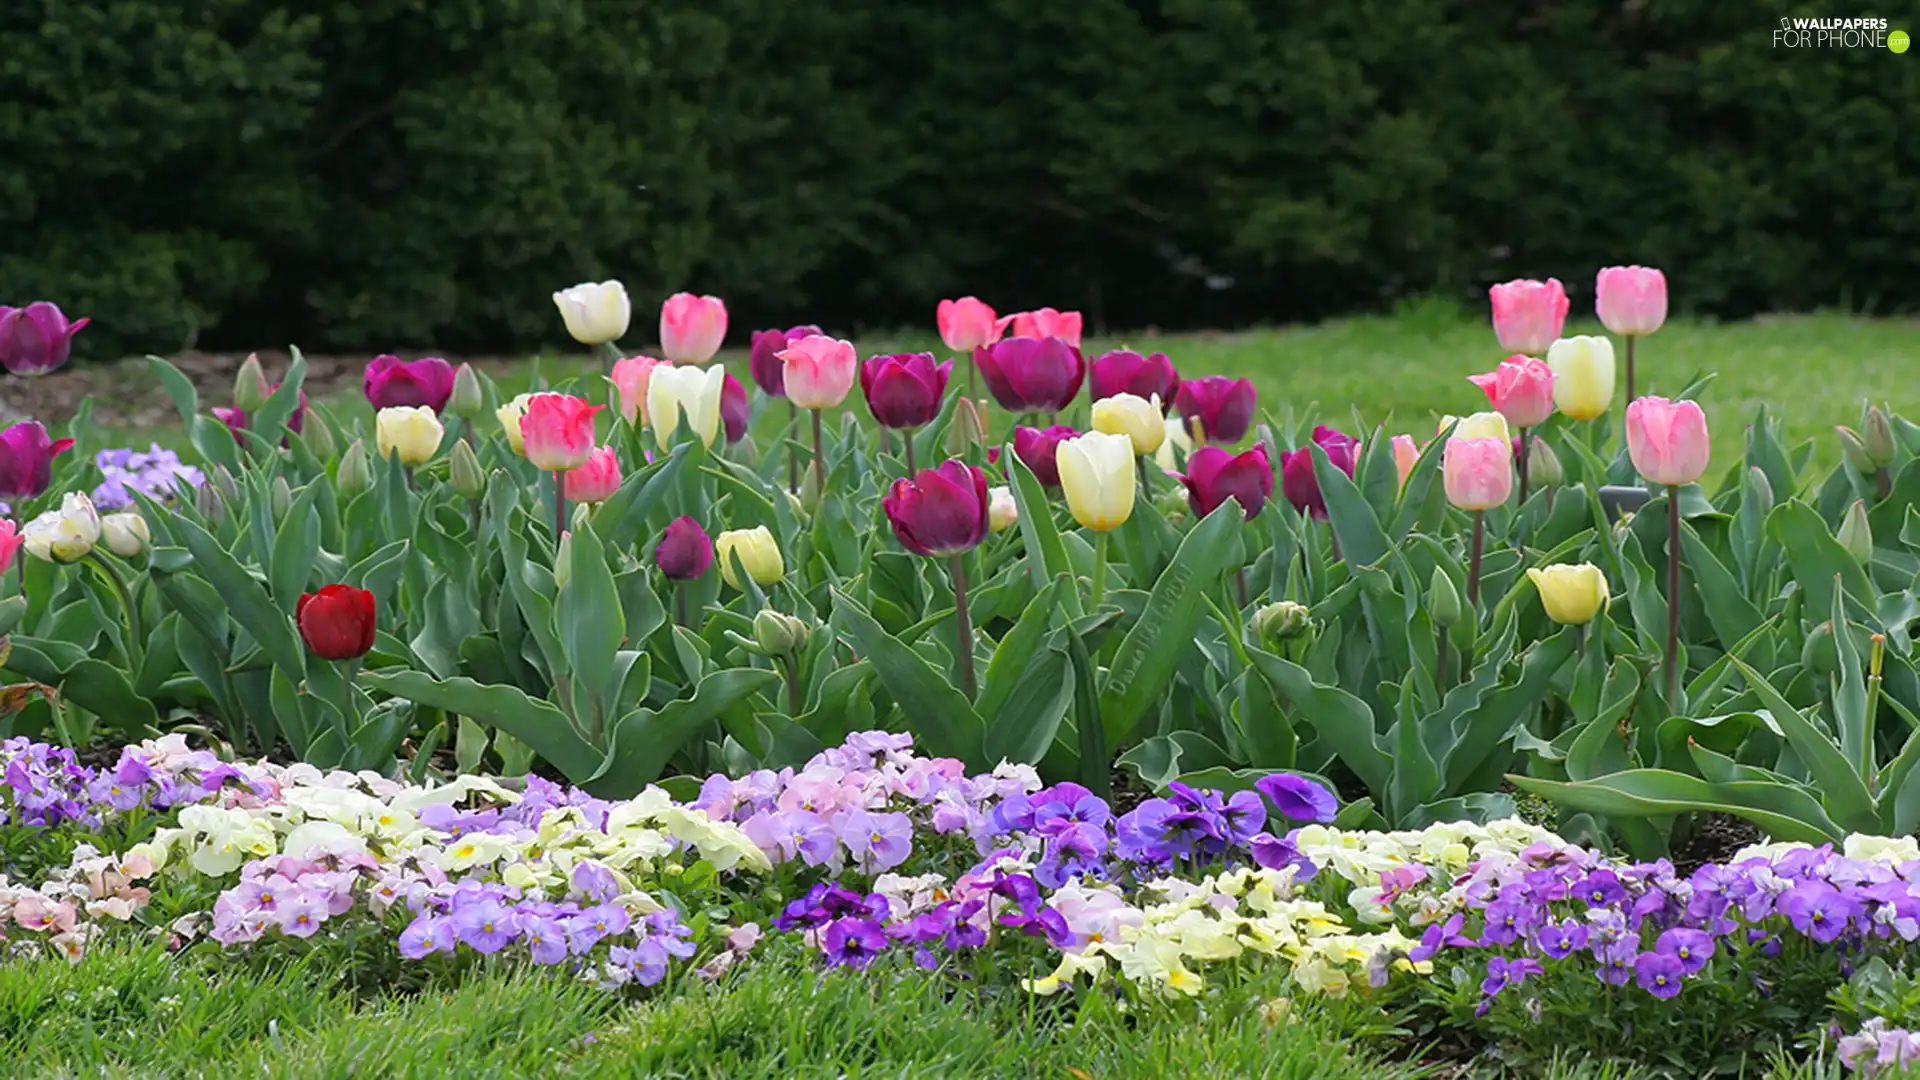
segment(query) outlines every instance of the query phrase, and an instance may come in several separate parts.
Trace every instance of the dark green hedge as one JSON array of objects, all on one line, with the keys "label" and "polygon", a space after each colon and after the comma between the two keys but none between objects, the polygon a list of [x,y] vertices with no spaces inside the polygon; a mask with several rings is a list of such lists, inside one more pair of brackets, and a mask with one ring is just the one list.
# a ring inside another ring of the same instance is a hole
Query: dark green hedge
[{"label": "dark green hedge", "polygon": [[1645,261],[1671,269],[1677,307],[1729,315],[1837,304],[1887,311],[1920,298],[1920,51],[1773,49],[1782,4],[1577,0],[653,0],[8,0],[0,9],[0,302],[46,297],[97,318],[82,353],[299,341],[311,348],[508,349],[559,339],[548,293],[580,279],[622,276],[643,309],[680,286],[727,296],[739,327],[814,319],[837,325],[925,323],[938,296],[974,291],[1007,308],[1052,303],[1122,328],[1288,320],[1376,308],[1412,293],[1479,294],[1489,280],[1557,273],[1585,306],[1596,266]]}]

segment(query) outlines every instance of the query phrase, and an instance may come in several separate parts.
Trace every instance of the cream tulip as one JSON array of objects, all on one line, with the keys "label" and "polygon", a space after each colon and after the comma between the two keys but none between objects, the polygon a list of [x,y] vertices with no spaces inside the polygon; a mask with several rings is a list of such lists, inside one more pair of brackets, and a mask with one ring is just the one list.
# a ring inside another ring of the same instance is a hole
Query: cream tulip
[{"label": "cream tulip", "polygon": [[1134,447],[1130,436],[1095,431],[1060,442],[1056,450],[1056,460],[1063,489],[1071,512],[1080,526],[1100,532],[1113,530],[1127,521],[1133,509],[1135,492]]},{"label": "cream tulip", "polygon": [[740,564],[754,581],[763,586],[775,584],[785,575],[783,558],[775,538],[765,525],[750,529],[722,531],[715,539],[715,551],[724,581],[737,590],[743,589],[734,569],[734,557],[737,552]]},{"label": "cream tulip", "polygon": [[106,515],[101,518],[101,531],[104,542],[110,551],[124,558],[133,558],[145,551],[151,544],[150,528],[144,517],[140,513],[128,511]]},{"label": "cream tulip", "polygon": [[680,424],[683,410],[692,430],[708,446],[713,445],[721,429],[721,400],[724,387],[725,371],[721,365],[707,367],[657,367],[651,373],[647,386],[646,418],[660,445],[665,447]]},{"label": "cream tulip", "polygon": [[553,298],[562,316],[569,334],[582,344],[595,345],[618,340],[627,330],[631,314],[630,301],[623,285],[617,281],[610,280],[596,284],[585,283],[554,293]]},{"label": "cream tulip", "polygon": [[1556,340],[1548,350],[1546,362],[1554,374],[1553,392],[1555,404],[1559,411],[1570,418],[1584,420],[1599,417],[1610,409],[1614,391],[1615,361],[1611,340],[1603,336],[1580,335]]},{"label": "cream tulip", "polygon": [[1438,431],[1443,434],[1450,423],[1457,424],[1451,436],[1455,439],[1496,438],[1511,441],[1512,436],[1506,419],[1498,412],[1487,411],[1475,413],[1463,418],[1451,416],[1443,417]]},{"label": "cream tulip", "polygon": [[496,410],[496,416],[500,423],[511,448],[516,455],[524,454],[524,434],[521,424],[534,393],[525,393],[517,396]]},{"label": "cream tulip", "polygon": [[997,534],[1018,523],[1018,505],[1010,487],[1006,486],[992,487],[989,492],[989,530]]},{"label": "cream tulip", "polygon": [[1128,393],[1119,393],[1096,401],[1092,407],[1092,428],[1098,432],[1127,435],[1131,440],[1135,454],[1155,454],[1166,440],[1166,425],[1158,394],[1152,395],[1150,400]]},{"label": "cream tulip", "polygon": [[444,427],[433,410],[426,407],[393,406],[378,410],[376,417],[377,445],[383,462],[397,453],[402,466],[422,465],[436,454],[444,436]]},{"label": "cream tulip", "polygon": [[91,552],[100,539],[102,530],[101,519],[87,495],[76,491],[65,495],[61,509],[47,511],[32,520],[23,530],[25,547],[29,554],[42,560],[64,563],[77,562]]}]

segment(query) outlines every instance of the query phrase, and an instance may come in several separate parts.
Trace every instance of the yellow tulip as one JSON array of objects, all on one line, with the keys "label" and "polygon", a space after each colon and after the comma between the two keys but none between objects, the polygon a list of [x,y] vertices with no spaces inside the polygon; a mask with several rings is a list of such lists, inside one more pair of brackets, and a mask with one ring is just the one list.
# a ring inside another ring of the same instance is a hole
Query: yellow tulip
[{"label": "yellow tulip", "polygon": [[671,367],[662,364],[651,371],[647,384],[646,419],[663,449],[680,423],[683,410],[692,429],[707,446],[713,445],[721,427],[720,407],[726,371],[719,365],[704,367]]},{"label": "yellow tulip", "polygon": [[1092,428],[1098,432],[1127,435],[1131,440],[1135,454],[1154,454],[1166,440],[1166,425],[1158,394],[1154,394],[1150,401],[1129,393],[1121,393],[1096,401],[1092,407]]},{"label": "yellow tulip", "polygon": [[391,406],[379,410],[376,417],[377,446],[383,461],[397,453],[402,464],[408,466],[419,465],[431,459],[437,451],[444,435],[444,427],[433,410],[426,407]]},{"label": "yellow tulip", "polygon": [[1576,336],[1556,340],[1548,350],[1546,361],[1555,376],[1553,390],[1555,404],[1559,411],[1574,419],[1592,419],[1605,414],[1610,408],[1613,396],[1615,368],[1613,348],[1610,340],[1603,336]]},{"label": "yellow tulip", "polygon": [[[715,549],[722,576],[727,584],[738,590],[743,588],[734,570],[734,556],[737,551],[740,563],[754,581],[763,586],[777,583],[784,575],[783,558],[775,539],[767,527],[759,526],[752,529],[722,531],[715,539]],[[712,370],[719,372],[722,368],[715,366]]]},{"label": "yellow tulip", "polygon": [[1527,573],[1539,594],[1546,613],[1554,622],[1566,625],[1580,625],[1591,621],[1608,600],[1609,588],[1603,572],[1593,564],[1583,563],[1575,565],[1553,565],[1542,568],[1528,568]]},{"label": "yellow tulip", "polygon": [[524,438],[521,422],[525,415],[533,394],[526,393],[517,396],[508,403],[499,407],[495,412],[514,454],[524,454]]},{"label": "yellow tulip", "polygon": [[1129,519],[1135,500],[1134,447],[1130,436],[1095,431],[1059,443],[1056,456],[1060,479],[1070,510],[1078,523],[1088,529],[1103,532],[1117,528]]}]

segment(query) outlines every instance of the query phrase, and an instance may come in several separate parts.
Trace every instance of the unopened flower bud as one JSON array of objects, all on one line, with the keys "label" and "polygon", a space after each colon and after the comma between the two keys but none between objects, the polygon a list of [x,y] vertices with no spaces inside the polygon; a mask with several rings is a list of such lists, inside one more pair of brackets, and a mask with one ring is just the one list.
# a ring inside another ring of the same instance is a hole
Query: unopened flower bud
[{"label": "unopened flower bud", "polygon": [[556,550],[553,571],[556,587],[562,590],[566,589],[571,579],[572,571],[571,559],[572,551],[571,531],[566,531],[561,533],[561,538]]},{"label": "unopened flower bud", "polygon": [[236,374],[233,393],[234,407],[244,413],[252,413],[257,411],[268,401],[271,391],[257,353],[248,355]]},{"label": "unopened flower bud", "polygon": [[1757,466],[1750,466],[1746,475],[1742,493],[1743,507],[1750,501],[1763,519],[1773,505],[1773,493],[1770,482],[1765,472]]},{"label": "unopened flower bud", "polygon": [[816,466],[810,466],[806,468],[798,500],[810,516],[819,506],[823,491],[823,483],[821,475],[821,469]]},{"label": "unopened flower bud", "polygon": [[453,386],[445,411],[473,423],[486,414],[484,394],[477,373],[469,363],[462,363],[456,371]]},{"label": "unopened flower bud", "polygon": [[769,656],[787,656],[804,648],[812,630],[804,620],[765,607],[753,619],[753,629],[755,641],[761,651]]},{"label": "unopened flower bud", "polygon": [[276,477],[270,489],[270,509],[272,518],[276,524],[283,522],[290,510],[292,499],[292,492],[287,478],[283,475]]},{"label": "unopened flower bud", "polygon": [[1255,630],[1263,640],[1270,642],[1284,641],[1305,634],[1311,627],[1310,609],[1305,605],[1292,601],[1281,601],[1262,606],[1255,613],[1252,621]]},{"label": "unopened flower bud", "polygon": [[1895,456],[1895,442],[1888,415],[1880,405],[1874,405],[1867,408],[1860,437],[1869,456],[1878,467],[1887,467],[1893,464]]},{"label": "unopened flower bud", "polygon": [[1536,437],[1529,440],[1528,463],[1530,484],[1537,490],[1560,486],[1565,480],[1564,469],[1556,453],[1546,440]]},{"label": "unopened flower bud", "polygon": [[236,482],[231,472],[223,465],[215,465],[211,474],[213,485],[217,487],[224,501],[230,506],[238,504],[240,498]]},{"label": "unopened flower bud", "polygon": [[1448,574],[1441,567],[1436,567],[1431,581],[1428,598],[1428,611],[1433,624],[1442,629],[1449,628],[1459,622],[1463,614],[1463,606],[1459,593]]},{"label": "unopened flower bud", "polygon": [[147,550],[151,542],[150,529],[144,517],[137,512],[127,511],[101,516],[101,537],[109,550],[122,558],[133,558]]},{"label": "unopened flower bud", "polygon": [[1843,425],[1835,428],[1841,447],[1843,458],[1848,465],[1857,471],[1865,473],[1874,472],[1878,466],[1857,432]]},{"label": "unopened flower bud", "polygon": [[309,414],[299,436],[310,453],[322,463],[328,460],[335,454],[336,444],[330,425],[318,416]]},{"label": "unopened flower bud", "polygon": [[336,487],[342,498],[349,500],[371,489],[373,485],[370,463],[367,451],[363,441],[356,439],[341,458],[335,480]]},{"label": "unopened flower bud", "polygon": [[469,499],[477,499],[485,493],[486,477],[470,444],[463,439],[455,441],[449,455],[450,484],[458,494]]},{"label": "unopened flower bud", "polygon": [[1838,670],[1837,646],[1834,640],[1833,624],[1830,620],[1818,624],[1807,636],[1802,650],[1801,663],[1805,669],[1823,677]]},{"label": "unopened flower bud", "polygon": [[224,518],[225,504],[216,486],[212,483],[203,483],[195,489],[195,506],[200,515],[208,522],[216,525]]},{"label": "unopened flower bud", "polygon": [[1182,486],[1177,485],[1171,488],[1162,490],[1154,496],[1154,505],[1163,517],[1171,523],[1178,524],[1186,520],[1191,512],[1191,504],[1187,493]]},{"label": "unopened flower bud", "polygon": [[1864,500],[1856,500],[1849,508],[1837,533],[1837,540],[1857,562],[1864,566],[1870,563],[1873,555],[1873,538]]},{"label": "unopened flower bud", "polygon": [[986,441],[986,424],[978,406],[972,398],[961,397],[946,434],[946,448],[949,455],[955,457],[964,456],[971,447],[984,445]]},{"label": "unopened flower bud", "polygon": [[753,470],[757,467],[759,459],[757,444],[751,435],[746,435],[737,441],[727,445],[723,455],[729,460]]}]

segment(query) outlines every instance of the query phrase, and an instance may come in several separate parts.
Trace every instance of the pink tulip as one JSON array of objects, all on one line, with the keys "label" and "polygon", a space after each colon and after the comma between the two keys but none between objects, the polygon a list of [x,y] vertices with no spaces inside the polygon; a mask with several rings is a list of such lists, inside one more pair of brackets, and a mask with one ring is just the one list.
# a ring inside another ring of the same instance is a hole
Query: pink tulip
[{"label": "pink tulip", "polygon": [[839,405],[844,400],[854,383],[859,367],[855,350],[851,342],[813,334],[793,343],[776,354],[784,363],[784,386],[788,399],[801,409],[824,409]]},{"label": "pink tulip", "polygon": [[784,397],[784,365],[777,354],[793,343],[808,336],[822,334],[821,328],[814,325],[802,325],[785,330],[773,329],[752,332],[749,359],[750,374],[762,391],[772,397]]},{"label": "pink tulip", "polygon": [[1556,278],[1543,282],[1521,279],[1490,287],[1494,327],[1501,346],[1509,352],[1537,356],[1542,355],[1561,334],[1570,304],[1562,285]]},{"label": "pink tulip", "polygon": [[1663,272],[1655,268],[1636,266],[1605,267],[1599,271],[1596,290],[1596,313],[1610,332],[1625,337],[1647,336],[1658,330],[1666,318],[1668,306],[1667,287]]},{"label": "pink tulip", "polygon": [[1443,470],[1445,491],[1451,504],[1463,510],[1482,511],[1504,505],[1513,489],[1512,455],[1508,440],[1500,438],[1456,438],[1448,439],[1443,451]]},{"label": "pink tulip", "polygon": [[658,367],[672,367],[671,362],[646,356],[635,356],[620,359],[613,365],[610,378],[618,393],[620,413],[629,425],[643,424],[647,391],[652,373]]},{"label": "pink tulip", "polygon": [[705,364],[718,352],[724,339],[728,323],[725,303],[717,297],[682,292],[669,297],[662,306],[660,332],[662,350],[668,360],[678,363]]},{"label": "pink tulip", "polygon": [[1403,487],[1417,463],[1420,455],[1420,449],[1410,435],[1403,434],[1393,437],[1391,445],[1400,485]]},{"label": "pink tulip", "polygon": [[620,488],[622,478],[618,456],[611,447],[598,447],[593,450],[585,463],[564,473],[563,478],[564,496],[571,503],[596,503],[604,501]]},{"label": "pink tulip", "polygon": [[20,548],[24,542],[24,534],[20,533],[15,522],[8,520],[0,520],[0,576],[4,576],[11,567]]},{"label": "pink tulip", "polygon": [[1043,339],[1050,337],[1058,337],[1076,350],[1080,347],[1083,327],[1082,313],[1075,311],[1062,312],[1049,307],[1005,316],[995,322],[996,331],[1003,330],[1010,324],[1015,338]]},{"label": "pink tulip", "polygon": [[937,308],[936,319],[940,336],[950,350],[967,351],[999,340],[1003,327],[997,320],[994,309],[975,297],[969,296],[954,300],[941,300]]},{"label": "pink tulip", "polygon": [[580,467],[588,461],[596,447],[595,414],[603,408],[576,396],[557,393],[543,393],[532,396],[521,420],[524,456],[540,470],[563,473]]},{"label": "pink tulip", "polygon": [[1494,408],[1513,426],[1523,428],[1538,426],[1552,415],[1554,408],[1552,388],[1555,373],[1542,359],[1516,354],[1501,362],[1494,372],[1468,376],[1469,380],[1485,392]]},{"label": "pink tulip", "polygon": [[1697,403],[1690,401],[1673,401],[1657,396],[1646,396],[1629,403],[1626,415],[1627,440],[1631,459],[1639,474],[1654,484],[1674,486],[1696,482],[1707,469],[1710,457],[1710,441],[1705,417]]}]

